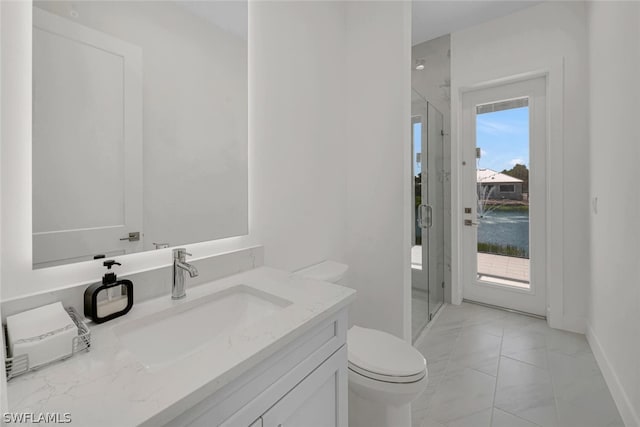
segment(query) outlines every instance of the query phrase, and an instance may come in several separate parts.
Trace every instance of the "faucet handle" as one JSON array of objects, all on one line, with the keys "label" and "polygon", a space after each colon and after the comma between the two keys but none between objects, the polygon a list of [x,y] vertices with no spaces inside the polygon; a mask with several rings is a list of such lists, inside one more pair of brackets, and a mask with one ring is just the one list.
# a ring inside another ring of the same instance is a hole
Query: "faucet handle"
[{"label": "faucet handle", "polygon": [[186,256],[191,256],[193,255],[187,252],[186,253],[186,248],[177,248],[173,249],[173,257],[176,258],[183,258]]}]

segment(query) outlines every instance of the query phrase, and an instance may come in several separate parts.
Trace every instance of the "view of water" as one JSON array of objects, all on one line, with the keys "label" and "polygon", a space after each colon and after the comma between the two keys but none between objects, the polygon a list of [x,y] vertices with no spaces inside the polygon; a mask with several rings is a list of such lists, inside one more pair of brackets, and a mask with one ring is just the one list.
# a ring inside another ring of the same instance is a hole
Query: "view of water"
[{"label": "view of water", "polygon": [[487,214],[482,218],[479,218],[478,235],[478,242],[483,243],[489,243],[514,246],[523,249],[528,257],[529,251],[529,217],[528,212],[514,212],[494,211]]}]

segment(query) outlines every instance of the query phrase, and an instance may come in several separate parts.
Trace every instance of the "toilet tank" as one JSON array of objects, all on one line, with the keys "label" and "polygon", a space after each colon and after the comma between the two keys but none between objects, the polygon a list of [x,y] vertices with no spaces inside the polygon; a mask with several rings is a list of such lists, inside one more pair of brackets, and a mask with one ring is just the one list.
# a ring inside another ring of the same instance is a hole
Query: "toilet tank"
[{"label": "toilet tank", "polygon": [[348,286],[347,281],[346,274],[348,270],[348,265],[333,261],[325,261],[308,267],[307,267],[297,271],[294,274],[302,276],[310,279],[317,280]]}]

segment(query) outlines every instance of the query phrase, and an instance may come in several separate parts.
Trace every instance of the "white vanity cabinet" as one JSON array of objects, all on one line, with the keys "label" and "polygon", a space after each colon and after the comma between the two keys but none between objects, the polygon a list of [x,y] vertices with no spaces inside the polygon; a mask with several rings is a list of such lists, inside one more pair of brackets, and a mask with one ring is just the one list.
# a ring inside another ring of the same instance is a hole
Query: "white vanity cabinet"
[{"label": "white vanity cabinet", "polygon": [[346,346],[342,346],[332,357],[327,360],[280,400],[264,414],[260,418],[257,425],[263,427],[314,426],[318,427],[347,425],[346,421],[339,418],[346,413],[341,407],[340,399],[346,399],[342,394],[347,382],[347,353]]},{"label": "white vanity cabinet", "polygon": [[348,413],[347,398],[348,382],[346,336],[347,326],[347,313],[345,308],[273,354],[264,362],[249,370],[242,376],[186,411],[167,425],[174,426],[209,427],[215,426],[234,427],[346,427],[348,423]]}]

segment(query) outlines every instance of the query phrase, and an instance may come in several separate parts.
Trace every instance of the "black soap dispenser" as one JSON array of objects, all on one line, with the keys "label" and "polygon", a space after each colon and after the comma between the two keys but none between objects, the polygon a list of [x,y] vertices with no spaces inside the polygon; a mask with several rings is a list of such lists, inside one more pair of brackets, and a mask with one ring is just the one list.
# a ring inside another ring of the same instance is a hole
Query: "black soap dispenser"
[{"label": "black soap dispenser", "polygon": [[133,305],[133,283],[129,280],[124,279],[118,280],[116,274],[110,270],[115,265],[122,265],[114,260],[106,260],[103,264],[108,270],[103,277],[102,281],[91,285],[85,290],[84,297],[84,312],[85,316],[90,318],[96,323],[102,323],[113,319],[123,315],[129,312]]}]

